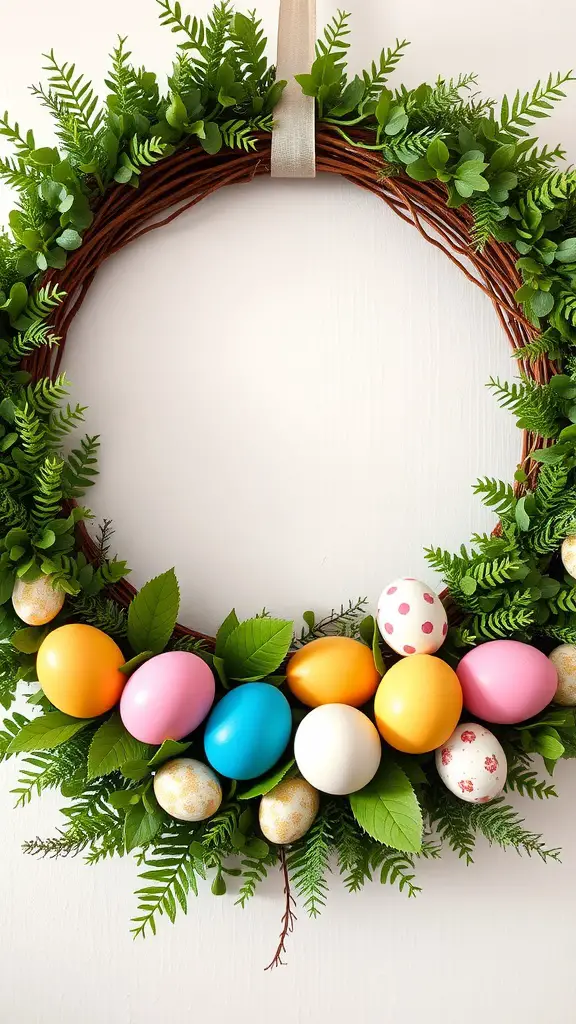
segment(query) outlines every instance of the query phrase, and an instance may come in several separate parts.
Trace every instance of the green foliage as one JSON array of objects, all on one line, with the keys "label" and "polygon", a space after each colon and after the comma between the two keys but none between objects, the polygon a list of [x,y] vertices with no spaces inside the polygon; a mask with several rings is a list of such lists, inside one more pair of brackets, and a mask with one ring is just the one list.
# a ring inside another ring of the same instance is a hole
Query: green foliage
[{"label": "green foliage", "polygon": [[325,905],[328,888],[326,876],[330,869],[329,860],[333,839],[332,825],[328,808],[322,809],[309,831],[291,847],[287,855],[287,862],[290,876],[298,894],[303,900],[304,907],[310,916],[316,917]]},{"label": "green foliage", "polygon": [[134,652],[149,651],[157,655],[164,649],[173,632],[177,618],[180,598],[179,589],[174,570],[172,569],[146,584],[131,603],[128,614],[128,639]]},{"label": "green foliage", "polygon": [[16,807],[29,803],[35,793],[40,796],[45,789],[75,786],[83,788],[87,780],[86,769],[88,751],[93,734],[87,730],[83,730],[54,750],[38,751],[22,759],[24,764],[30,767],[21,769],[17,788],[12,791],[17,797]]},{"label": "green foliage", "polygon": [[198,875],[204,875],[202,861],[194,857],[194,832],[188,824],[170,820],[143,860],[145,870],[138,876],[147,882],[153,882],[137,890],[138,910],[134,919],[132,932],[135,937],[144,936],[149,929],[155,935],[158,917],[166,914],[173,924],[179,908],[186,914],[190,893],[198,894]]},{"label": "green foliage", "polygon": [[364,830],[375,840],[398,851],[411,853],[420,851],[422,843],[422,815],[412,785],[403,770],[391,760],[384,759],[373,780],[359,792],[351,794],[349,798],[353,815]]}]

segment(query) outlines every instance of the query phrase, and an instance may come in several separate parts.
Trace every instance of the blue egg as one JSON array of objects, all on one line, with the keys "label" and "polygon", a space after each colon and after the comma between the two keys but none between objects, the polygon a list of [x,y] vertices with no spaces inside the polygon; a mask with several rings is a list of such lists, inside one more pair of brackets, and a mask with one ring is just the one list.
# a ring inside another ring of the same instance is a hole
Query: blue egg
[{"label": "blue egg", "polygon": [[284,751],[289,741],[291,730],[291,710],[286,697],[275,687],[268,683],[244,683],[226,694],[213,710],[208,719],[204,737],[205,750],[208,761],[219,774],[232,779],[245,780],[256,778],[272,768]]}]

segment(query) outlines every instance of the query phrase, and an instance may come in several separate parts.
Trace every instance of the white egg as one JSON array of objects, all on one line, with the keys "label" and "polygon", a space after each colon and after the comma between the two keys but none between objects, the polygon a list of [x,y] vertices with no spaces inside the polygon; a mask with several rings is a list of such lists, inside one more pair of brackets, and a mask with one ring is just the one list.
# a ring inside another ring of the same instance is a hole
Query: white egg
[{"label": "white egg", "polygon": [[467,722],[459,724],[451,736],[435,753],[436,767],[443,782],[450,791],[465,802],[486,803],[498,796],[506,783],[507,769],[507,761],[503,748],[498,740],[488,729],[476,723]]},{"label": "white egg", "polygon": [[549,655],[549,659],[557,670],[558,682],[556,693],[553,699],[555,703],[565,706],[576,706],[576,646],[568,644],[562,644],[554,649]]},{"label": "white egg", "polygon": [[310,828],[318,812],[319,806],[319,792],[303,778],[296,778],[282,781],[261,799],[259,810],[259,822],[263,835],[271,842],[279,845],[292,843],[303,836]]},{"label": "white egg", "polygon": [[305,716],[297,729],[294,742],[294,754],[300,772],[311,785],[322,792],[334,795],[345,795],[360,790],[371,781],[378,769],[381,757],[381,740],[375,727],[368,717],[356,708],[342,704],[325,704],[314,709]]},{"label": "white egg", "polygon": [[218,810],[222,800],[222,791],[218,778],[209,766],[194,759],[182,757],[167,762],[160,767],[154,777],[154,793],[159,804],[168,814],[177,819],[185,821],[200,821],[210,817]]},{"label": "white egg", "polygon": [[379,597],[377,619],[381,635],[389,646],[400,655],[405,656],[416,654],[432,654],[440,648],[445,639],[448,629],[446,612],[439,597],[424,583],[412,578],[399,578],[386,586]]},{"label": "white egg", "polygon": [[65,596],[64,592],[53,588],[51,576],[43,575],[34,581],[27,584],[18,578],[15,582],[12,595],[12,603],[18,617],[27,624],[33,626],[42,626],[53,620],[63,607]]},{"label": "white egg", "polygon": [[576,579],[576,534],[568,537],[563,541],[561,548],[561,559],[564,567],[569,575]]}]

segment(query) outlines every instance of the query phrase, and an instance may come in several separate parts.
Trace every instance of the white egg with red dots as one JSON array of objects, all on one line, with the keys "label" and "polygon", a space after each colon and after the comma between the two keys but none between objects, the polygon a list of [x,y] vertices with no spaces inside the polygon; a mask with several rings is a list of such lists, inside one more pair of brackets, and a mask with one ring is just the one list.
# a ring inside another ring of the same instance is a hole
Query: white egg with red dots
[{"label": "white egg with red dots", "polygon": [[436,750],[435,756],[438,773],[445,786],[461,800],[473,803],[486,803],[498,797],[506,783],[507,771],[507,760],[501,744],[491,731],[475,722],[466,722],[459,724],[446,742]]},{"label": "white egg with red dots", "polygon": [[377,614],[378,625],[382,636],[388,645],[396,652],[404,657],[416,654],[433,654],[440,648],[446,637],[448,628],[446,611],[438,595],[426,584],[413,578],[406,577],[395,580],[385,587],[379,598]]}]

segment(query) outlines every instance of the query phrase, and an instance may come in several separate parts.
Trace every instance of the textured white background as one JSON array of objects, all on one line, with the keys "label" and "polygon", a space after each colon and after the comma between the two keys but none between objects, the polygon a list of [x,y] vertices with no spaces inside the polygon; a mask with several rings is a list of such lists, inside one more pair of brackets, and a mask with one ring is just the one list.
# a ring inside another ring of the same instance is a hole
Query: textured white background
[{"label": "textured white background", "polygon": [[[344,182],[328,178],[305,183],[263,182],[232,188],[121,255],[100,273],[70,337],[65,364],[80,399],[91,406],[89,428],[103,435],[102,476],[91,504],[116,522],[118,550],[132,562],[136,584],[175,563],[182,584],[184,621],[211,630],[234,603],[242,615],[266,606],[278,614],[297,614],[305,607],[327,608],[362,593],[374,602],[382,585],[399,573],[428,577],[421,551],[423,544],[456,545],[490,524],[469,491],[478,473],[511,475],[519,449],[512,421],[497,409],[483,385],[490,373],[513,373],[491,306],[444,259],[375,200]],[[0,770],[2,1022],[13,1024],[139,1024],[180,1019],[311,1024],[356,1019],[412,1024],[424,1018],[434,1024],[569,1021],[574,1003],[573,943],[575,835],[569,765],[558,772],[561,804],[525,807],[531,824],[564,850],[563,866],[548,866],[480,848],[476,865],[468,870],[453,857],[418,867],[424,893],[411,903],[391,888],[371,887],[349,898],[335,882],[324,917],[308,923],[302,911],[290,949],[290,966],[272,975],[261,972],[275,944],[281,910],[276,877],[244,913],[229,900],[199,899],[175,928],[164,925],[155,941],[133,944],[128,932],[134,864],[115,861],[90,870],[78,862],[36,862],[19,854],[22,839],[54,832],[59,797],[11,812],[16,767],[11,762]],[[398,35],[413,40],[400,77],[408,84],[475,68],[486,92],[498,96],[572,62],[574,17],[570,0],[557,0],[546,33],[536,0],[489,0],[473,11],[453,1],[350,0],[355,17],[353,63],[359,65]],[[40,76],[40,53],[53,45],[64,60],[73,58],[101,84],[114,33],[129,34],[136,60],[166,72],[174,38],[158,27],[153,0],[100,0],[97,5],[68,0],[0,2],[0,106],[43,137],[49,123],[25,88]],[[574,92],[542,133],[575,153]],[[259,0],[269,34],[274,39],[277,2]],[[319,24],[334,12],[331,2],[319,0]],[[3,221],[10,205],[4,192],[0,206]]]}]

